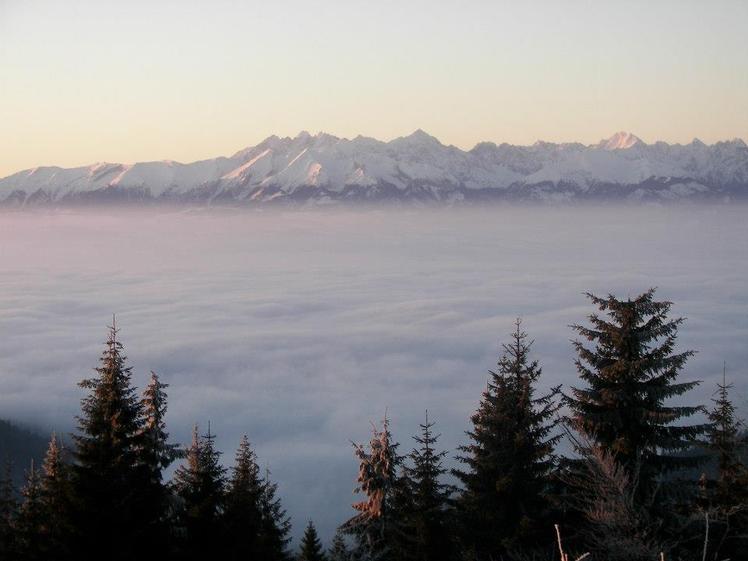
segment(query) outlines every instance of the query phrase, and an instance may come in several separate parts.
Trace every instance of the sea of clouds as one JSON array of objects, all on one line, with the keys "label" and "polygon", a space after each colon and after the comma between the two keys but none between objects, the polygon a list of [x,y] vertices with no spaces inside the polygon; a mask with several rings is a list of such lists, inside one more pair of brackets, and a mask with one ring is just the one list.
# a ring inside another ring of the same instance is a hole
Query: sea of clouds
[{"label": "sea of clouds", "polygon": [[82,392],[76,385],[97,363],[113,312],[139,387],[153,369],[170,385],[168,423],[174,440],[187,443],[193,424],[210,425],[229,464],[241,434],[247,433],[264,465],[268,463],[298,532],[313,517],[325,539],[350,515],[357,468],[349,441],[367,441],[371,424],[387,414],[404,453],[427,410],[452,457],[485,386],[487,370],[495,366],[499,347],[520,315],[544,370],[543,387],[577,384],[569,324],[583,321],[593,310],[582,292],[634,296],[655,285],[661,298],[674,301],[673,314],[686,316],[679,347],[698,349],[683,377],[705,381],[686,401],[708,402],[725,360],[739,406],[745,414],[748,391],[748,207],[723,207],[497,208],[481,210],[388,210],[309,212],[62,211],[0,214],[0,416],[63,432],[72,430]]}]

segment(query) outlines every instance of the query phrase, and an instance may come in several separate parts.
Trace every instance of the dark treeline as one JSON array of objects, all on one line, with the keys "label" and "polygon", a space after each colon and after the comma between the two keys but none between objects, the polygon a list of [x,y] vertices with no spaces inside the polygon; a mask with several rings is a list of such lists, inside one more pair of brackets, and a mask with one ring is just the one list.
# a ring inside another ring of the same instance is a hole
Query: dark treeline
[{"label": "dark treeline", "polygon": [[[30,465],[23,488],[15,490],[9,475],[0,479],[0,560],[194,559],[340,561],[474,561],[575,559],[620,560],[745,560],[748,549],[748,472],[741,456],[745,439],[724,377],[711,404],[671,405],[671,398],[686,396],[698,382],[681,380],[681,372],[693,351],[675,351],[677,332],[683,318],[669,318],[671,302],[656,301],[653,289],[633,299],[588,296],[597,309],[585,325],[573,325],[579,380],[572,388],[539,393],[542,368],[531,356],[532,343],[518,322],[488,380],[464,443],[455,451],[459,468],[448,471],[433,420],[426,414],[409,451],[394,440],[387,417],[373,429],[369,443],[353,447],[359,465],[356,490],[362,497],[326,549],[309,520],[296,554],[289,550],[290,523],[268,470],[261,470],[247,436],[241,440],[230,468],[225,468],[209,425],[202,433],[197,426],[186,450],[170,443],[164,420],[167,406],[166,387],[154,373],[142,395],[137,393],[114,325],[94,376],[80,383],[85,392],[77,429],[68,447],[53,434],[42,466]],[[575,450],[569,458],[560,455],[557,443],[567,437]],[[164,481],[164,472],[174,461],[181,461],[171,481]]]},{"label": "dark treeline", "polygon": [[[0,419],[0,468],[9,470],[13,481],[19,484],[24,480],[25,472],[28,467],[28,460],[33,458],[39,463],[43,458],[49,439],[27,428],[20,427],[6,420]],[[21,463],[11,461],[15,458],[25,458]]]}]

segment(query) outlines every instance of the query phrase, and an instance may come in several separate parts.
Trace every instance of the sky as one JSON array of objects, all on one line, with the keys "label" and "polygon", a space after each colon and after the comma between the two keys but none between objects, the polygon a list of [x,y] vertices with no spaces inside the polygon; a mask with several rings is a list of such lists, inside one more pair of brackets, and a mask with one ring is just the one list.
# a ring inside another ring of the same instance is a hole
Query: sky
[{"label": "sky", "polygon": [[142,388],[153,369],[170,385],[167,422],[173,441],[187,443],[194,422],[216,434],[228,465],[243,433],[247,434],[263,466],[268,463],[299,535],[311,517],[327,542],[337,526],[351,516],[357,465],[350,442],[368,441],[370,426],[387,412],[402,452],[408,452],[427,408],[450,466],[493,367],[518,315],[534,344],[532,354],[542,365],[541,391],[555,384],[578,386],[570,324],[583,323],[594,310],[582,292],[634,296],[656,285],[659,298],[673,301],[672,317],[685,316],[676,347],[698,351],[685,367],[682,380],[704,380],[683,399],[686,404],[709,403],[725,362],[741,417],[748,417],[748,295],[745,290],[748,262],[748,224],[745,206],[699,207],[511,208],[430,210],[232,213],[179,212],[43,211],[4,214],[0,225],[0,417],[32,424],[42,432],[70,432],[84,392],[76,384],[93,373],[114,311],[135,384]]},{"label": "sky", "polygon": [[595,142],[619,130],[630,130],[646,141],[690,142],[695,136],[708,143],[748,135],[748,3],[741,0],[630,2],[575,0],[560,2],[333,0],[107,2],[98,0],[0,0],[0,176],[40,165],[76,166],[100,161],[121,162],[168,159],[184,162],[230,154],[273,134],[292,136],[303,130],[353,137],[359,134],[387,140],[422,128],[445,143],[468,149],[481,140],[529,145],[537,140]]}]

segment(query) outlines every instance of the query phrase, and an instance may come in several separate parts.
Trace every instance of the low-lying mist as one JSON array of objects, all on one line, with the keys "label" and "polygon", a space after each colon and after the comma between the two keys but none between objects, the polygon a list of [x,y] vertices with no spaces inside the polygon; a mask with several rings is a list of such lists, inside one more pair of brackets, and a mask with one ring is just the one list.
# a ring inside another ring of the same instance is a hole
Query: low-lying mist
[{"label": "low-lying mist", "polygon": [[544,370],[543,386],[577,384],[568,324],[582,322],[593,310],[582,292],[634,295],[657,285],[659,298],[674,301],[673,314],[687,316],[679,338],[680,346],[700,351],[688,364],[684,376],[705,382],[687,397],[690,402],[707,403],[726,360],[728,378],[735,382],[735,402],[746,413],[748,346],[748,207],[714,208],[496,208],[488,210],[398,210],[286,212],[80,211],[0,214],[0,417],[29,423],[43,430],[71,431],[83,392],[76,384],[96,366],[113,312],[138,386],[142,387],[151,369],[170,385],[168,422],[173,439],[187,443],[193,423],[210,424],[229,464],[241,434],[247,433],[262,462],[269,464],[298,533],[313,515],[324,539],[353,512],[350,506],[357,468],[349,442],[369,438],[370,423],[387,413],[403,453],[409,450],[426,408],[442,434],[441,446],[454,451],[485,386],[487,370],[495,366],[499,347],[520,315]]}]

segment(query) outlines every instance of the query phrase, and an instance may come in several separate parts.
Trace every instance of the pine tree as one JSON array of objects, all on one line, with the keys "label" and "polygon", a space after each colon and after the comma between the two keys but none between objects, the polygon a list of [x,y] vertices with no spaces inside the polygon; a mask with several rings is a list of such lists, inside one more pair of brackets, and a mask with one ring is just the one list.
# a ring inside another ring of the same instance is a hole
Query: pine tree
[{"label": "pine tree", "polygon": [[70,551],[69,542],[72,529],[71,524],[71,509],[72,493],[70,468],[64,461],[62,444],[58,440],[57,436],[53,432],[42,467],[41,486],[41,493],[43,504],[44,528],[40,541],[45,557],[48,561],[61,561],[70,559]]},{"label": "pine tree", "polygon": [[215,436],[210,433],[210,427],[206,435],[199,437],[197,425],[193,430],[192,443],[186,454],[186,463],[180,466],[175,473],[173,484],[176,492],[182,503],[179,520],[182,537],[179,549],[180,557],[184,559],[204,559],[216,556],[219,536],[221,511],[224,497],[225,477],[225,470],[219,462],[220,456],[214,445]]},{"label": "pine tree", "polygon": [[437,452],[435,448],[439,435],[434,435],[432,431],[434,423],[429,421],[427,411],[425,423],[420,425],[421,434],[413,437],[418,446],[409,455],[411,466],[404,466],[405,477],[409,487],[410,507],[406,513],[408,533],[412,538],[411,554],[409,558],[418,561],[447,561],[453,557],[450,517],[448,508],[452,488],[441,481],[446,471],[441,462],[448,452]]},{"label": "pine tree", "polygon": [[137,494],[139,478],[137,463],[138,436],[141,431],[141,410],[131,379],[131,368],[127,366],[122,345],[117,338],[118,331],[113,321],[96,377],[83,380],[79,385],[90,392],[82,401],[82,412],[79,418],[79,432],[74,438],[76,445],[74,471],[76,552],[78,559],[130,559],[137,554],[138,541],[134,537],[141,535]]},{"label": "pine tree", "polygon": [[18,505],[15,495],[15,489],[12,478],[11,463],[7,461],[5,467],[4,473],[0,481],[0,559],[11,559],[15,556],[16,548],[14,526]]},{"label": "pine tree", "polygon": [[602,299],[591,294],[586,295],[607,317],[603,318],[594,313],[589,318],[592,327],[577,325],[571,326],[582,337],[595,345],[590,349],[579,341],[573,342],[577,353],[576,367],[586,387],[572,389],[572,396],[565,397],[572,412],[571,424],[593,442],[612,454],[628,473],[630,478],[638,480],[638,495],[647,496],[651,490],[654,479],[660,474],[695,463],[697,459],[673,455],[690,447],[706,427],[702,425],[681,426],[673,423],[702,411],[703,407],[667,406],[665,400],[685,394],[700,382],[677,382],[680,372],[693,351],[674,352],[678,327],[682,324],[684,318],[668,319],[672,302],[654,300],[655,288],[633,299],[620,300],[612,295]]},{"label": "pine tree", "polygon": [[738,552],[748,550],[748,467],[742,462],[741,453],[748,444],[745,437],[740,434],[741,421],[737,418],[735,408],[729,395],[732,385],[726,382],[726,368],[723,368],[723,381],[717,384],[717,397],[713,399],[713,408],[707,413],[710,423],[707,433],[706,447],[717,457],[717,468],[716,479],[709,481],[704,474],[701,481],[702,493],[707,496],[702,507],[712,519],[712,554],[714,558],[737,558]]},{"label": "pine tree", "polygon": [[26,475],[26,481],[21,491],[23,499],[18,514],[15,526],[18,553],[20,559],[26,561],[47,560],[47,555],[43,548],[43,537],[45,529],[44,502],[40,474],[32,459],[30,467]]},{"label": "pine tree", "polygon": [[277,494],[277,484],[272,481],[270,470],[266,468],[264,478],[262,482],[262,491],[260,499],[261,522],[260,539],[260,558],[267,561],[285,561],[290,558],[286,548],[290,541],[289,534],[291,530],[290,520],[282,506],[281,501]]},{"label": "pine tree", "polygon": [[723,382],[717,384],[717,397],[712,400],[715,406],[707,413],[710,424],[706,432],[708,448],[717,456],[717,497],[720,502],[728,502],[745,499],[748,489],[744,487],[746,472],[746,468],[741,458],[740,453],[746,446],[745,438],[740,436],[740,427],[741,423],[736,416],[736,411],[729,395],[730,390],[733,386],[726,382],[726,371],[723,369]]},{"label": "pine tree", "polygon": [[333,539],[328,552],[328,557],[330,561],[352,561],[352,555],[340,530],[338,530]]},{"label": "pine tree", "polygon": [[301,541],[299,554],[297,558],[300,561],[327,561],[327,557],[324,552],[322,545],[313,522],[310,520],[306,528]]},{"label": "pine tree", "polygon": [[388,558],[394,561],[410,561],[416,559],[418,550],[417,534],[414,532],[416,512],[414,492],[415,486],[406,468],[405,458],[397,455],[396,472],[392,487],[388,510],[390,522],[387,528]]},{"label": "pine tree", "polygon": [[344,524],[343,529],[357,540],[353,556],[370,561],[397,559],[397,548],[401,541],[402,520],[396,507],[395,502],[399,485],[397,473],[401,460],[397,453],[398,444],[393,442],[389,429],[389,422],[386,415],[380,431],[375,425],[368,448],[354,444],[355,453],[359,461],[358,486],[354,492],[363,492],[366,498],[352,506],[359,513]]},{"label": "pine tree", "polygon": [[151,372],[150,381],[141,398],[141,408],[143,416],[143,423],[138,442],[138,464],[142,480],[139,495],[142,499],[140,505],[140,519],[143,526],[143,535],[141,540],[145,549],[152,555],[160,557],[168,552],[170,535],[168,523],[169,509],[169,492],[163,481],[163,471],[176,459],[181,455],[178,445],[168,443],[169,436],[166,430],[165,417],[167,406],[167,396],[165,391],[168,385],[161,382],[155,373]]},{"label": "pine tree", "polygon": [[555,465],[554,447],[560,435],[552,435],[558,422],[553,419],[558,408],[555,399],[560,389],[554,388],[546,395],[535,397],[535,387],[542,373],[537,361],[530,361],[530,345],[518,319],[511,342],[502,346],[503,353],[498,363],[498,372],[489,372],[490,377],[477,412],[471,418],[473,429],[467,433],[472,443],[460,447],[459,459],[468,469],[452,471],[464,486],[457,503],[460,521],[462,546],[479,560],[497,559],[519,548],[534,548],[545,542],[539,536],[547,537],[549,524],[546,518],[549,506],[546,498],[550,475]]},{"label": "pine tree", "polygon": [[263,491],[263,482],[260,476],[256,456],[249,443],[248,438],[244,434],[237,451],[234,465],[226,494],[225,511],[223,518],[224,534],[224,540],[228,553],[227,558],[237,560],[259,558],[260,542],[260,536],[262,529],[262,510],[261,506]]}]

